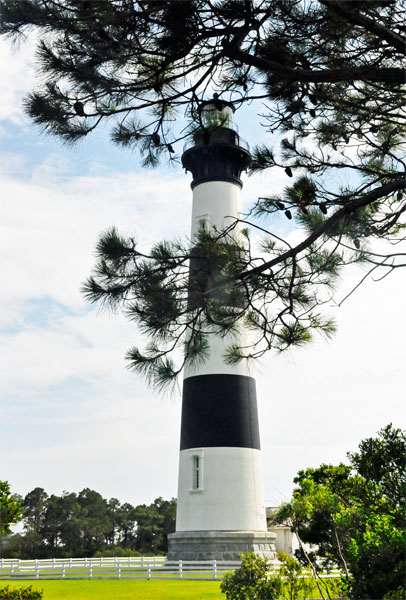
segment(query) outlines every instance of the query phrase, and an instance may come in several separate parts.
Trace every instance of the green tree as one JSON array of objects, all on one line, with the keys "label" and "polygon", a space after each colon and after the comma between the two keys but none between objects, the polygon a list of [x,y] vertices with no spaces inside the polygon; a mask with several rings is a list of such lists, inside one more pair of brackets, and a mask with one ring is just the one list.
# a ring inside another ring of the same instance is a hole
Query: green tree
[{"label": "green tree", "polygon": [[40,528],[43,523],[46,503],[48,496],[43,488],[37,487],[27,494],[24,498],[22,504],[24,525],[25,531],[32,531],[36,533],[39,533]]},{"label": "green tree", "polygon": [[[86,489],[78,494],[65,492],[61,496],[53,495],[49,496],[45,512],[44,521],[40,531],[41,535],[50,555],[57,556],[91,556],[95,549],[99,549],[100,541],[97,536],[98,530],[98,519],[97,503],[99,496],[95,491],[96,497],[92,498],[90,490]],[[92,504],[91,499],[95,499],[94,506],[94,516],[89,516]],[[99,543],[94,541],[95,536]]]},{"label": "green tree", "polygon": [[21,504],[11,492],[10,486],[7,481],[0,481],[0,536],[4,534],[10,534],[10,525],[21,521]]},{"label": "green tree", "polygon": [[107,537],[111,529],[111,523],[107,501],[96,491],[86,488],[77,495],[77,501],[79,508],[79,525],[81,532],[81,547],[80,552],[84,555],[91,556],[105,545]]},{"label": "green tree", "polygon": [[176,500],[166,501],[159,497],[150,505],[143,504],[135,507],[135,516],[137,525],[136,534],[136,549],[142,552],[164,554],[167,550],[167,534],[175,531]]},{"label": "green tree", "polygon": [[166,553],[168,549],[168,542],[167,537],[169,533],[175,532],[176,520],[176,509],[177,503],[175,497],[170,500],[165,500],[161,497],[157,497],[159,498],[155,499],[153,505],[157,508],[158,512],[162,518],[162,541],[160,551]]},{"label": "green tree", "polygon": [[116,543],[118,536],[118,532],[120,524],[119,512],[120,510],[120,504],[119,500],[115,498],[111,498],[107,503],[107,507],[106,508],[108,516],[107,515],[108,527],[105,533],[105,538],[106,544],[110,545],[114,545]]},{"label": "green tree", "polygon": [[96,491],[86,488],[77,494],[65,492],[60,496],[50,496],[45,514],[45,522],[41,530],[44,539],[54,553],[70,556],[91,556],[105,546],[112,528],[111,514],[108,509],[108,502]]},{"label": "green tree", "polygon": [[135,507],[128,503],[124,503],[119,507],[115,513],[115,517],[119,544],[125,548],[135,548],[136,532],[136,512]]},{"label": "green tree", "polygon": [[300,471],[294,481],[298,486],[291,501],[279,510],[279,521],[287,520],[298,535],[300,541],[317,545],[317,551],[307,553],[302,544],[299,556],[303,563],[313,562],[313,568],[339,565],[345,573],[345,587],[350,598],[360,599],[394,597],[403,598],[405,564],[404,559],[405,537],[404,532],[405,510],[406,474],[405,464],[406,438],[401,430],[388,425],[378,433],[378,437],[364,440],[360,443],[358,452],[348,454],[350,465],[322,465],[318,468]]},{"label": "green tree", "polygon": [[[151,339],[145,349],[133,348],[127,357],[132,367],[146,375],[157,386],[173,380],[184,364],[174,361],[176,348],[183,344],[185,330],[190,334],[184,361],[204,356],[209,335],[227,332],[243,320],[254,332],[252,348],[229,347],[226,358],[234,363],[246,355],[257,357],[270,349],[307,343],[317,331],[331,336],[335,326],[322,311],[339,274],[345,266],[361,260],[371,270],[386,275],[404,264],[403,253],[396,246],[376,251],[373,241],[397,242],[404,234],[402,216],[406,209],[403,149],[406,117],[401,109],[403,98],[405,42],[401,0],[315,0],[309,3],[292,0],[159,0],[0,0],[1,33],[15,37],[31,28],[37,30],[38,87],[24,102],[28,113],[45,130],[73,144],[107,121],[112,124],[112,140],[124,147],[139,149],[145,166],[157,164],[160,159],[176,160],[176,147],[200,128],[198,107],[209,86],[220,91],[215,103],[221,110],[224,99],[260,112],[266,131],[271,134],[272,147],[258,145],[254,150],[250,170],[283,169],[294,180],[279,197],[265,190],[247,220],[251,229],[258,228],[266,235],[261,249],[255,249],[248,239],[241,249],[226,232],[216,232],[201,240],[199,259],[209,267],[214,255],[222,254],[216,289],[229,297],[238,289],[240,310],[224,310],[224,302],[213,300],[213,290],[204,289],[198,306],[188,303],[190,281],[187,268],[189,244],[163,242],[155,246],[148,255],[138,252],[135,240],[123,238],[114,230],[103,235],[98,246],[99,262],[85,289],[90,300],[121,307]],[[272,235],[271,219],[277,212],[299,227],[299,241],[295,246]],[[213,129],[205,127],[200,138],[209,140]]]},{"label": "green tree", "polygon": [[48,497],[43,524],[40,531],[42,537],[50,553],[54,556],[59,556],[64,542],[66,544],[68,531],[72,531],[72,539],[79,543],[80,536],[76,526],[76,520],[71,507],[75,500],[76,496],[75,494],[64,493],[61,497],[53,494]]}]

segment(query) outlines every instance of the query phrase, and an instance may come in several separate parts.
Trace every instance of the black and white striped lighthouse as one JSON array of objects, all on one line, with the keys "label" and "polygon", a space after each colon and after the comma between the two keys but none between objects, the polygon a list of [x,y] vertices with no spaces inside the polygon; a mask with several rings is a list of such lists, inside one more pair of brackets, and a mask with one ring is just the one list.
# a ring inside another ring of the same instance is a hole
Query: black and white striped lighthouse
[{"label": "black and white striped lighthouse", "polygon": [[[169,535],[168,560],[223,560],[238,559],[241,552],[253,551],[269,558],[274,558],[273,534],[267,532],[264,498],[256,392],[252,368],[245,359],[236,365],[228,365],[223,358],[230,341],[227,337],[210,336],[210,350],[206,360],[193,367],[187,367],[184,372],[176,533]],[[247,167],[250,157],[249,152],[240,139],[233,122],[234,107],[230,104],[220,101],[216,95],[213,100],[202,103],[200,107],[200,128],[195,132],[193,144],[184,151],[182,158],[183,166],[192,173],[193,203],[191,237],[193,243],[201,229],[221,231],[233,224],[241,215],[241,173]],[[241,326],[238,343],[244,346],[247,333]],[[233,235],[239,235],[236,227]]]}]

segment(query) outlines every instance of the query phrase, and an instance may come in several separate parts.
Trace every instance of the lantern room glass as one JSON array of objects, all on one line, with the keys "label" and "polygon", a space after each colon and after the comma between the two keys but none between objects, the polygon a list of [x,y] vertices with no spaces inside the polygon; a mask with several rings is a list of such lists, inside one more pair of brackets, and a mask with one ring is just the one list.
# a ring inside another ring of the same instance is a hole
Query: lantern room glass
[{"label": "lantern room glass", "polygon": [[223,127],[231,129],[236,130],[234,123],[233,115],[233,111],[232,107],[228,105],[224,105],[220,111],[218,107],[215,103],[208,102],[202,109],[201,114],[202,123],[205,128]]}]

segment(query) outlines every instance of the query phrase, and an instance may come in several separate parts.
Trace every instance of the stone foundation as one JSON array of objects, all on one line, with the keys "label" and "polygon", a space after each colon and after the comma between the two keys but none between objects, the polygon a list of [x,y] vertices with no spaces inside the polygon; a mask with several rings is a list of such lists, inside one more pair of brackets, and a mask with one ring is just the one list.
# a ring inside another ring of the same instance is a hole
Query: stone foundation
[{"label": "stone foundation", "polygon": [[264,558],[268,558],[272,560],[276,558],[276,554],[274,542],[276,535],[273,533],[263,531],[188,531],[186,532],[178,532],[168,535],[168,541],[169,547],[168,552],[167,561],[190,560],[196,561],[201,560],[239,560],[241,553],[253,552],[258,555]]}]

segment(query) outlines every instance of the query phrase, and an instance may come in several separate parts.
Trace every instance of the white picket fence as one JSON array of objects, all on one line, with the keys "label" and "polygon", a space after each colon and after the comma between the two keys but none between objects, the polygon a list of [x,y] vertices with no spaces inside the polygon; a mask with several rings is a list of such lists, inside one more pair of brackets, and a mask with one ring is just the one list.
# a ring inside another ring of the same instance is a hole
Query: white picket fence
[{"label": "white picket fence", "polygon": [[240,561],[185,561],[167,562],[165,557],[103,557],[99,558],[78,558],[34,560],[0,559],[0,580],[63,579],[177,579],[212,580],[221,579],[226,571],[234,570],[240,565]]},{"label": "white picket fence", "polygon": [[[0,559],[0,580],[15,580],[78,579],[180,579],[191,580],[221,580],[225,573],[235,569],[240,565],[240,561],[185,561],[167,562],[166,557],[102,557],[98,558],[78,558],[31,560],[9,559]],[[340,577],[341,571],[332,571],[322,575],[323,578]],[[276,562],[272,567],[277,571],[278,567]],[[309,573],[302,576],[310,576]]]}]

